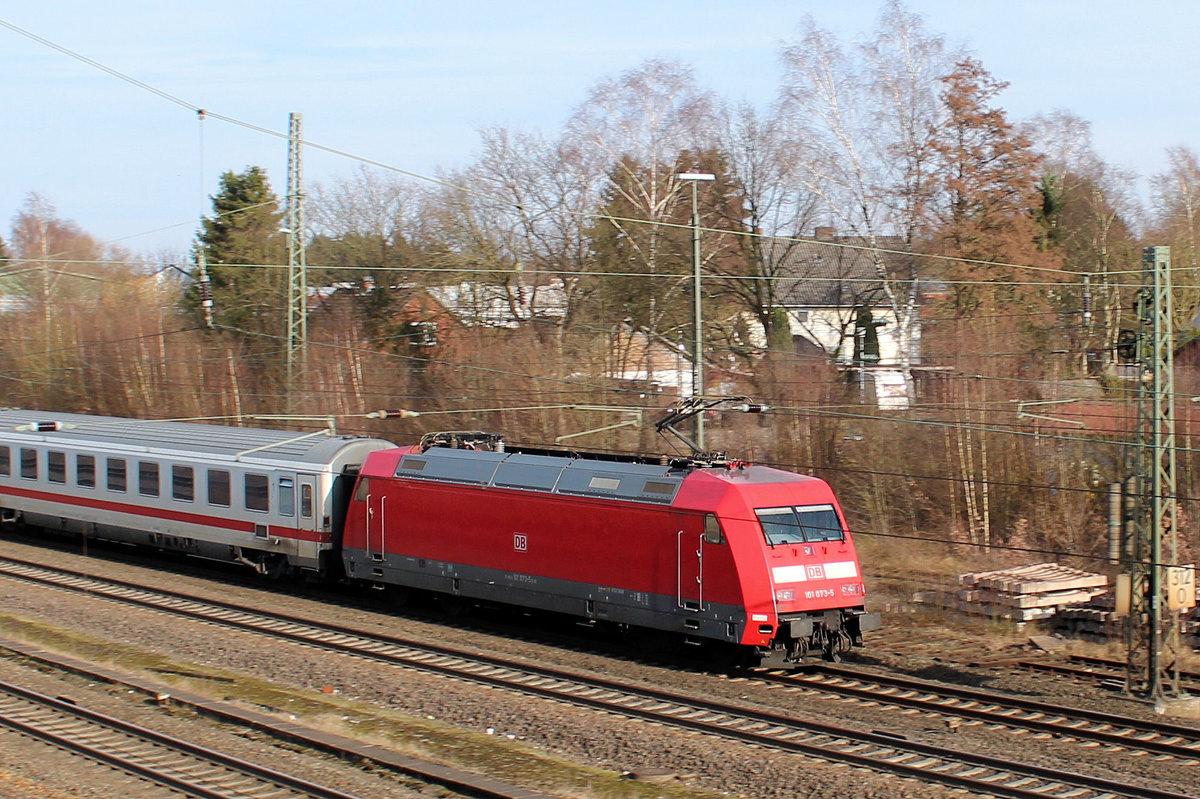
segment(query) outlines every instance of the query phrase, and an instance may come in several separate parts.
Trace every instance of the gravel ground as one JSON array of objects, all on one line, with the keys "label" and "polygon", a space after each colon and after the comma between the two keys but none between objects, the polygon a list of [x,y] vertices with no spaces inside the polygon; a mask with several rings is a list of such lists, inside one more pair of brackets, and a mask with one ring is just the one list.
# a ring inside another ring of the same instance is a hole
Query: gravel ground
[{"label": "gravel ground", "polygon": [[[178,708],[166,712],[133,691],[42,668],[5,657],[0,660],[0,679],[52,696],[68,697],[81,706],[106,713],[161,732],[244,758],[361,797],[418,797],[419,793],[406,788],[400,782],[354,769],[332,757],[277,744],[260,734],[223,725]],[[34,738],[0,727],[0,797],[51,799],[57,796],[86,797],[178,797],[179,793],[68,752]]]},{"label": "gravel ground", "polygon": [[[538,752],[588,767],[571,776],[524,775],[544,790],[571,796],[678,796],[723,794],[757,798],[849,799],[962,796],[962,792],[694,734],[439,677],[322,652],[61,591],[0,579],[0,634],[16,636],[14,618],[45,623],[175,662],[181,669],[244,676],[291,691],[297,707],[311,698],[336,700],[317,722],[344,734],[365,714],[383,714],[386,724],[370,723],[372,734],[399,736],[391,745],[417,754],[460,762],[466,755],[445,743],[445,730],[473,743],[491,741],[514,765],[500,779],[543,768]],[[295,613],[315,619],[499,653],[702,696],[740,700],[766,709],[799,712],[829,723],[900,734],[912,739],[1050,766],[1135,779],[1153,779],[1156,785],[1189,793],[1200,777],[1196,766],[1085,747],[1052,738],[966,724],[953,731],[940,717],[764,686],[751,680],[645,664],[590,652],[585,645],[566,648],[485,633],[471,628],[314,602],[176,573],[168,582],[176,590]],[[1145,705],[1102,690],[1007,668],[963,665],[1019,653],[1028,633],[914,617],[900,617],[901,630],[885,634],[851,661],[862,666],[1002,690],[1051,701],[1152,718],[1154,712]],[[11,659],[0,659],[0,677],[51,693],[68,693],[82,703],[174,734],[270,763],[279,769],[312,776],[361,796],[404,796],[394,786],[344,763],[255,739],[182,713],[169,714],[113,689],[32,671]],[[0,741],[0,797],[130,795],[158,794],[96,790],[97,772],[117,781],[130,779],[103,767],[61,766],[59,759],[67,756],[41,744],[8,747],[8,733]],[[76,557],[3,540],[0,553],[159,586],[163,578],[141,567]],[[613,781],[613,774],[659,769],[671,776],[651,784]],[[222,698],[220,688],[201,680],[187,687]],[[414,731],[413,721],[430,726],[428,732]]]}]

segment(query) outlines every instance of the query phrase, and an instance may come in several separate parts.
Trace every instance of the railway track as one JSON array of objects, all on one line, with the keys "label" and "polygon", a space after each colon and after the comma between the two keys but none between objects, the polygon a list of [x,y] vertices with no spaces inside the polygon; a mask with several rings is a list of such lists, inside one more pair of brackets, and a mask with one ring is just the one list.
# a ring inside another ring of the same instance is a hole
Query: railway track
[{"label": "railway track", "polygon": [[[1126,679],[1126,663],[1119,661],[1096,657],[1077,655],[1069,655],[1066,663],[1025,660],[1019,661],[1015,665],[1028,670],[1055,674],[1083,681],[1097,682],[1114,687],[1123,687]],[[1184,670],[1180,670],[1180,681],[1183,688],[1192,692],[1200,692],[1200,673]]]},{"label": "railway track", "polygon": [[529,695],[746,742],[779,751],[792,752],[995,796],[1088,799],[1138,798],[1143,799],[1195,799],[1195,795],[1007,760],[905,739],[899,736],[848,728],[608,680],[598,679],[401,639],[370,635],[353,629],[311,623],[301,619],[95,577],[5,558],[0,560],[0,575],[85,593],[310,646],[523,693]]},{"label": "railway track", "polygon": [[351,795],[155,731],[5,682],[0,682],[0,724],[188,795],[208,799],[285,799],[292,797],[327,799],[353,799]]},{"label": "railway track", "polygon": [[913,709],[964,720],[969,724],[986,724],[1055,735],[1087,745],[1099,744],[1119,749],[1179,758],[1189,765],[1200,765],[1200,728],[1155,721],[1148,721],[1090,710],[1035,701],[979,689],[939,684],[897,676],[869,673],[860,670],[821,665],[812,667],[801,674],[775,671],[755,675],[754,679],[783,687],[852,698],[861,701]]}]

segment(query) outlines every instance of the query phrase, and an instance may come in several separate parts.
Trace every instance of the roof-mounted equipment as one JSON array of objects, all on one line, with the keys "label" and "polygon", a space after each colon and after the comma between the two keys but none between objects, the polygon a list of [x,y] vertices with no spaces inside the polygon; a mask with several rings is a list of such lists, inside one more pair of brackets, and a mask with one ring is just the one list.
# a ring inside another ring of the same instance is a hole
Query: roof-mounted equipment
[{"label": "roof-mounted equipment", "polygon": [[693,465],[729,466],[744,465],[739,461],[730,461],[724,452],[702,452],[693,440],[679,431],[675,426],[699,414],[712,410],[726,410],[747,413],[762,413],[770,408],[766,405],[749,402],[747,397],[695,397],[682,399],[672,407],[664,418],[655,423],[656,430],[662,435],[671,434],[685,444],[691,451],[691,456],[687,460]]},{"label": "roof-mounted equipment", "polygon": [[434,447],[476,450],[488,450],[502,453],[505,449],[504,440],[502,434],[477,431],[443,431],[425,434],[422,438],[419,445],[422,452]]}]

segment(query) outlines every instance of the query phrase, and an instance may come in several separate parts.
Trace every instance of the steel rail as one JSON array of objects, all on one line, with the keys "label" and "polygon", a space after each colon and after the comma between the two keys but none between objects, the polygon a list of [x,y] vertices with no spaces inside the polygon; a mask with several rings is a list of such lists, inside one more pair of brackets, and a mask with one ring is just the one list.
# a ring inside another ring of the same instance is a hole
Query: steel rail
[{"label": "steel rail", "polygon": [[322,799],[355,799],[352,795],[230,755],[6,682],[0,682],[0,724],[189,795],[209,799],[227,799],[250,796],[251,784],[256,791],[270,790],[272,796],[280,797],[284,795]]},{"label": "steel rail", "polygon": [[753,674],[751,678],[772,684],[833,694],[1014,728],[1051,733],[1127,749],[1200,761],[1200,728],[1156,721],[1149,721],[1091,710],[1029,700],[985,690],[940,684],[909,678],[871,673],[849,668],[818,665],[801,674],[773,671]]},{"label": "steel rail", "polygon": [[1107,799],[1111,797],[1137,797],[1141,799],[1191,799],[1195,796],[936,746],[876,732],[868,732],[591,677],[587,677],[493,657],[339,627],[238,606],[76,573],[53,574],[58,570],[38,564],[15,566],[12,559],[0,559],[0,574],[76,590],[295,642],[546,698],[807,755],[1002,797],[1070,797],[1074,799]]}]

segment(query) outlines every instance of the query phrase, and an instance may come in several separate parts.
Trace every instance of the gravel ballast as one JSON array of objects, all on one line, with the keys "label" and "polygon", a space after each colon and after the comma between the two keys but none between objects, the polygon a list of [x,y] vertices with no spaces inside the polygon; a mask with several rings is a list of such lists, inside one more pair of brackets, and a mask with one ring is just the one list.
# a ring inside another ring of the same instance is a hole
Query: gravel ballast
[{"label": "gravel ballast", "polygon": [[[211,674],[278,688],[272,702],[305,707],[316,700],[320,715],[300,719],[347,735],[364,726],[372,737],[396,733],[390,745],[464,767],[460,759],[491,741],[515,775],[524,770],[530,786],[567,796],[700,796],[721,794],[768,799],[800,797],[849,799],[963,796],[963,792],[697,734],[291,644],[90,597],[5,579],[0,580],[2,634],[48,646],[37,625],[51,625],[73,635],[108,643],[115,653],[143,653],[147,662],[177,663],[177,671]],[[350,608],[174,572],[167,580],[147,568],[2,541],[0,554],[176,590],[332,623],[505,655],[703,697],[736,700],[766,709],[801,714],[834,724],[903,735],[908,738],[1054,767],[1134,779],[1153,773],[1159,785],[1187,792],[1197,778],[1196,766],[1087,748],[1041,736],[983,727],[953,727],[937,716],[770,687],[748,680],[701,671],[651,665],[590,651],[586,645],[564,648],[481,632],[473,627]],[[43,691],[31,681],[45,681],[49,693],[70,693],[81,703],[193,740],[266,762],[281,770],[322,775],[321,781],[362,796],[403,796],[406,788],[339,761],[230,730],[190,714],[167,713],[114,689],[35,670],[13,659],[0,659],[2,677]],[[1008,691],[1048,701],[1079,704],[1113,713],[1154,717],[1146,705],[1087,686],[1001,668],[947,662],[937,652],[977,634],[958,626],[910,617],[902,654],[889,655],[885,641],[862,652],[856,665]],[[67,770],[26,747],[14,758],[0,741],[0,797],[44,773],[46,788],[76,796]],[[978,634],[980,660],[1018,647],[1023,634]],[[190,680],[187,688],[225,699],[229,685],[218,680]],[[628,772],[656,776],[652,783],[617,779]],[[556,758],[580,765],[569,777],[553,764]],[[913,644],[925,639],[928,655],[912,655]],[[80,780],[80,792],[95,784],[94,775]]]}]

